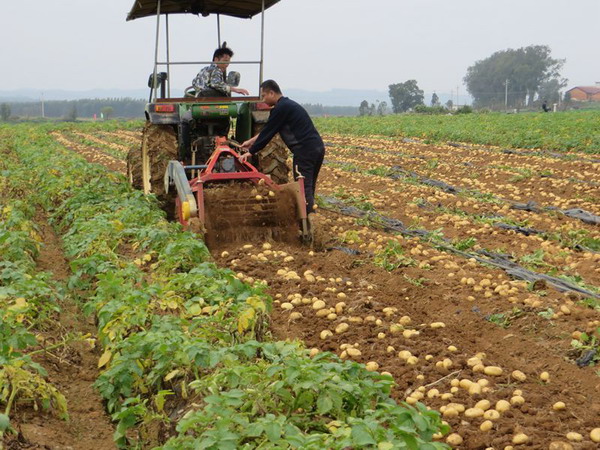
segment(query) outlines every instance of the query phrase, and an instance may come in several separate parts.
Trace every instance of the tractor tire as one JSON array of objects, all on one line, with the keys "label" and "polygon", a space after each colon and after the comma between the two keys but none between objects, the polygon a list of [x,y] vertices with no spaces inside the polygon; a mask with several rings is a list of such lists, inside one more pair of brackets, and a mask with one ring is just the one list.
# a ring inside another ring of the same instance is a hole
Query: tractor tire
[{"label": "tractor tire", "polygon": [[[290,152],[278,133],[265,148],[258,153],[257,158],[257,169],[261,172],[269,176],[276,184],[284,184],[290,182],[290,167],[288,161]],[[264,123],[255,123],[253,127],[253,135],[257,135],[264,126]]]},{"label": "tractor tire", "polygon": [[142,143],[140,149],[132,149],[127,156],[128,175],[133,187],[144,190],[145,194],[153,193],[161,200],[166,200],[164,184],[164,174],[169,161],[178,159],[178,146],[176,133],[172,126],[166,125],[158,125],[147,122],[142,133]]},{"label": "tractor tire", "polygon": [[127,175],[130,183],[135,189],[142,190],[143,188],[142,165],[142,156],[141,147],[139,148],[134,148],[129,151],[126,158],[127,168]]}]

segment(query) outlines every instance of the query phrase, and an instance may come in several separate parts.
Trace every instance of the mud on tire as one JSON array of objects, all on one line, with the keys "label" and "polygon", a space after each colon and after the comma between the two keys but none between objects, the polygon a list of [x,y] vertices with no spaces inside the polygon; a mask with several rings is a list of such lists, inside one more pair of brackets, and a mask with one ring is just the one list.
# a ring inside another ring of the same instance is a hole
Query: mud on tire
[{"label": "mud on tire", "polygon": [[[178,147],[176,134],[172,126],[166,125],[158,125],[147,122],[142,133],[142,143],[140,149],[132,149],[127,156],[127,163],[129,179],[135,188],[148,190],[156,195],[159,199],[164,200],[165,195],[164,184],[164,174],[169,161],[174,159],[178,159]],[[145,154],[148,162],[144,161],[144,154]]]},{"label": "mud on tire", "polygon": [[[257,154],[257,169],[264,174],[269,175],[274,182],[278,184],[284,184],[290,182],[290,168],[287,163],[290,153],[280,135],[276,134],[269,144]],[[256,122],[253,125],[253,135],[257,135],[264,126],[264,123]]]}]

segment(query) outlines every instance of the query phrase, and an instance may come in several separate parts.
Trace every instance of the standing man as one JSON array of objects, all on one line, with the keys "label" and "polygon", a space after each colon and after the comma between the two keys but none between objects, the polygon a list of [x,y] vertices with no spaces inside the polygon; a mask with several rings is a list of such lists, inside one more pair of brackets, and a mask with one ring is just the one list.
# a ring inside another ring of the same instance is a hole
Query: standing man
[{"label": "standing man", "polygon": [[229,86],[226,82],[226,71],[234,52],[223,43],[223,46],[215,50],[211,65],[203,68],[194,79],[192,84],[196,91],[196,97],[230,97],[232,92],[248,96],[249,92],[245,89]]},{"label": "standing man", "polygon": [[304,186],[307,205],[307,213],[313,213],[315,191],[317,178],[324,159],[325,149],[322,139],[305,109],[297,103],[284,96],[278,84],[272,80],[266,80],[260,86],[261,97],[264,102],[273,107],[268,120],[265,126],[260,133],[242,144],[242,148],[248,149],[249,152],[241,156],[239,160],[244,161],[264,148],[278,132],[293,155],[293,168],[294,178],[297,179],[298,175],[297,170],[304,178]]}]

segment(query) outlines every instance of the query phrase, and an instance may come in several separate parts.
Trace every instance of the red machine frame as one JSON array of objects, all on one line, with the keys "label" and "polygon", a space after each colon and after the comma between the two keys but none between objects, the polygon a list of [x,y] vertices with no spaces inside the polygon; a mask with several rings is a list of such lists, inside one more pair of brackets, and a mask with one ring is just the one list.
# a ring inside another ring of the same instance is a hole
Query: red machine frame
[{"label": "red machine frame", "polygon": [[[306,201],[304,190],[304,177],[299,175],[295,182],[287,184],[281,185],[276,184],[266,175],[260,172],[250,163],[246,161],[242,162],[239,159],[240,155],[229,146],[225,137],[218,137],[215,139],[216,149],[211,156],[205,168],[201,169],[200,174],[189,181],[191,190],[195,197],[197,203],[198,213],[198,218],[203,225],[205,221],[204,194],[203,190],[206,183],[239,180],[247,180],[257,184],[262,180],[268,187],[274,191],[280,191],[288,189],[295,185],[293,189],[294,193],[297,197],[298,212],[298,216],[301,221],[307,221]],[[234,158],[236,168],[240,171],[223,173],[219,172],[215,172],[215,167],[220,158],[229,155]],[[179,222],[186,228],[189,222],[184,216],[181,200],[177,196],[176,203],[176,209]]]}]

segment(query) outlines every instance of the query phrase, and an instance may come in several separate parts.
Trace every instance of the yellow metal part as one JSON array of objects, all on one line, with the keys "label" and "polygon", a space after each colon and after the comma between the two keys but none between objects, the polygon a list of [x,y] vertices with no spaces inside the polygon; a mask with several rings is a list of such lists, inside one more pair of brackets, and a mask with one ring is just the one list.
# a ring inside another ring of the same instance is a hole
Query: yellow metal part
[{"label": "yellow metal part", "polygon": [[182,215],[184,220],[189,220],[191,215],[190,212],[190,204],[188,201],[184,201],[186,202],[183,202],[181,207],[182,209]]}]

